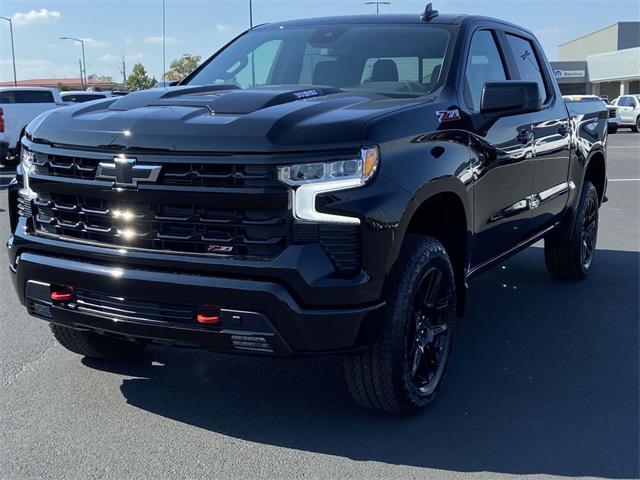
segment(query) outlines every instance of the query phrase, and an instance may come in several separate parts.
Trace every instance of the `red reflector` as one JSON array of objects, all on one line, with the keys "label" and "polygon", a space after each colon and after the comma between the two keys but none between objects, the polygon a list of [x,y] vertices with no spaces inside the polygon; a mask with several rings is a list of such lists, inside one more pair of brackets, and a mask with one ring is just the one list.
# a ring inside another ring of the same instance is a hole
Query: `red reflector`
[{"label": "red reflector", "polygon": [[50,298],[54,301],[68,301],[72,299],[74,295],[74,287],[70,286],[63,286],[55,285],[50,288],[52,288]]},{"label": "red reflector", "polygon": [[204,306],[197,309],[196,316],[196,322],[203,324],[215,324],[220,322],[219,308],[214,306]]}]

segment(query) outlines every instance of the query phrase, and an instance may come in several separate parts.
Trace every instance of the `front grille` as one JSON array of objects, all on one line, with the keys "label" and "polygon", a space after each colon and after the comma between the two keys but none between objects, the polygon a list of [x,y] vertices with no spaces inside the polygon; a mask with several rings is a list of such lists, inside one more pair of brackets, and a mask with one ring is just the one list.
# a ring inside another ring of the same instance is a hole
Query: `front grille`
[{"label": "front grille", "polygon": [[289,211],[231,210],[219,210],[206,205],[185,206],[159,202],[145,203],[129,203],[124,206],[107,199],[51,193],[41,195],[34,202],[36,211],[35,220],[36,228],[41,232],[118,246],[203,254],[210,253],[269,258],[277,256],[290,242],[291,219]]},{"label": "front grille", "polygon": [[33,216],[32,208],[32,203],[29,198],[22,195],[18,195],[18,201],[17,199],[18,209],[18,215],[22,217],[26,217],[28,218]]},{"label": "front grille", "polygon": [[327,253],[339,277],[351,277],[361,269],[361,239],[359,226],[295,224],[290,210],[288,189],[277,180],[276,167],[272,156],[223,155],[213,156],[181,156],[131,155],[141,164],[161,165],[162,169],[157,181],[134,190],[115,191],[94,180],[100,161],[113,162],[114,155],[104,153],[71,151],[46,147],[46,152],[34,151],[34,171],[31,177],[32,187],[39,197],[32,201],[21,201],[19,209],[22,216],[33,216],[33,224],[37,233],[54,235],[62,239],[84,241],[111,246],[180,253],[224,255],[262,260],[274,259],[291,244],[319,243]]},{"label": "front grille", "polygon": [[[197,162],[186,162],[165,163],[156,184],[171,186],[182,186],[186,185],[216,188],[231,188],[246,187],[257,188],[282,187],[277,180],[275,167],[271,165],[258,165],[216,164]],[[99,159],[71,156],[40,153],[36,153],[34,162],[35,174],[66,178],[95,180],[98,164],[105,159]]]},{"label": "front grille", "polygon": [[609,108],[608,110],[609,114],[609,118],[614,118],[618,116],[618,114],[617,109],[613,108]]}]

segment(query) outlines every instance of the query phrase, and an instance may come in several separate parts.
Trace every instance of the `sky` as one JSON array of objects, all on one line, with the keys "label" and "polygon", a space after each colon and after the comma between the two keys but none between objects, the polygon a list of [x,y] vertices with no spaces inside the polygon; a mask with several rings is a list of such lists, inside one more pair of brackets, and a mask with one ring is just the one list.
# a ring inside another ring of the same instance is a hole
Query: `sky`
[{"label": "sky", "polygon": [[[1,0],[0,16],[13,18],[17,73],[18,79],[78,77],[81,48],[76,42],[59,40],[62,35],[85,39],[87,74],[106,75],[121,80],[122,57],[129,74],[134,63],[142,62],[150,73],[160,79],[162,72],[162,0]],[[619,21],[640,20],[640,2],[636,0],[479,0],[468,1],[433,0],[434,8],[442,12],[480,14],[504,19],[528,28],[537,34],[550,60],[557,59],[557,45]],[[167,63],[185,53],[197,54],[205,59],[249,26],[248,0],[166,0],[166,33]],[[253,0],[254,24],[305,17],[374,13],[375,6],[363,4],[365,0]],[[0,81],[13,80],[11,57],[9,23],[0,19]],[[391,5],[381,7],[382,13],[419,13],[424,10],[425,0],[391,0]]]}]

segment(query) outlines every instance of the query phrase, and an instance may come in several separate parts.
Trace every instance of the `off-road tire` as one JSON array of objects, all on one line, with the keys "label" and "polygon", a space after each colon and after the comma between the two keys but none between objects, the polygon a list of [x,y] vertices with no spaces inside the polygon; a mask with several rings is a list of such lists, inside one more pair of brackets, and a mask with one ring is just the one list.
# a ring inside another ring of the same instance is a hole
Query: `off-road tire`
[{"label": "off-road tire", "polygon": [[[408,235],[403,245],[401,254],[392,272],[385,288],[386,307],[379,338],[362,352],[347,357],[344,362],[345,377],[351,394],[357,403],[367,408],[400,415],[411,414],[423,408],[434,400],[446,376],[446,370],[456,318],[456,296],[454,272],[447,251],[437,239],[424,236]],[[446,320],[450,331],[447,335],[447,349],[442,371],[436,386],[430,394],[421,394],[414,386],[407,360],[408,350],[407,342],[414,320],[412,310],[420,280],[428,270],[435,268],[442,271],[443,277],[449,285],[450,290],[446,313]]]},{"label": "off-road tire", "polygon": [[78,330],[55,324],[50,324],[50,327],[56,340],[65,348],[75,353],[88,357],[98,359],[111,360],[128,358],[136,355],[140,353],[144,347],[143,345],[110,337],[93,332]]},{"label": "off-road tire", "polygon": [[[547,269],[553,277],[562,280],[579,280],[585,278],[591,267],[595,250],[597,238],[599,200],[597,190],[590,181],[585,181],[582,191],[580,201],[573,218],[555,232],[551,232],[545,239],[545,261]],[[592,253],[587,263],[583,257],[583,232],[588,211],[595,204],[595,228],[592,240]]]}]

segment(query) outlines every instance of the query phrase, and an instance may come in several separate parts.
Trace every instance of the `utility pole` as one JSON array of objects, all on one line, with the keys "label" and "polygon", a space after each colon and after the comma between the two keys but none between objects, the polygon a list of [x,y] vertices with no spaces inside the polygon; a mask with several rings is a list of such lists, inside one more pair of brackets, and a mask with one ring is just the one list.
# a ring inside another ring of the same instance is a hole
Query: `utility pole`
[{"label": "utility pole", "polygon": [[123,82],[123,86],[125,89],[125,91],[127,87],[126,70],[125,57],[123,54],[122,61],[122,68]]},{"label": "utility pole", "polygon": [[380,5],[389,5],[392,3],[388,1],[368,1],[364,3],[366,4],[364,5],[376,5],[376,14],[379,14],[380,12]]},{"label": "utility pole", "polygon": [[249,12],[250,28],[254,27],[253,26],[253,17],[252,4],[252,0],[249,0]]},{"label": "utility pole", "polygon": [[17,86],[17,82],[16,67],[15,58],[14,41],[12,25],[12,19],[6,17],[0,16],[0,18],[5,20],[9,22],[10,30],[11,45],[12,51],[13,70],[14,82],[14,86]]},{"label": "utility pole", "polygon": [[165,13],[165,0],[162,0],[162,30],[163,58],[163,65],[162,80],[165,81],[166,79],[166,39],[165,32],[166,34]]},{"label": "utility pole", "polygon": [[81,89],[84,90],[86,89],[86,85],[84,81],[83,74],[83,69],[81,60],[79,59],[80,78],[81,84]]}]

